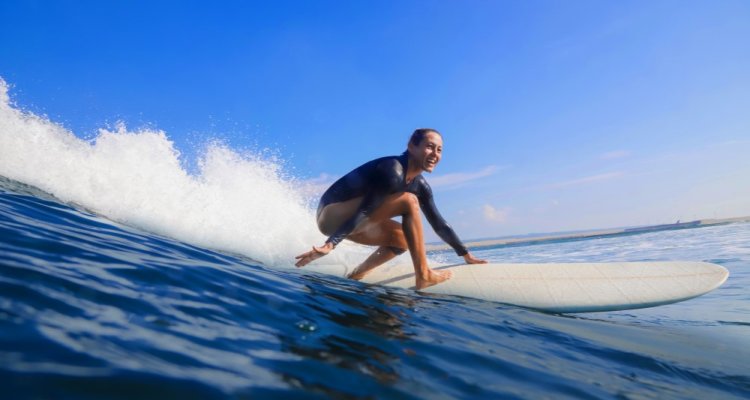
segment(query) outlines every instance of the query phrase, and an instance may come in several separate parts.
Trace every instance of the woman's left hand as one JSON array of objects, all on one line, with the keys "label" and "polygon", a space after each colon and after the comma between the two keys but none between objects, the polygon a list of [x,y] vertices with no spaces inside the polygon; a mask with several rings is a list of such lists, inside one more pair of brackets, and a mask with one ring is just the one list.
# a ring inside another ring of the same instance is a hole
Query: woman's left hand
[{"label": "woman's left hand", "polygon": [[294,258],[298,261],[295,264],[296,267],[302,267],[307,264],[317,259],[326,255],[332,251],[334,247],[332,243],[326,243],[320,247],[313,246],[312,250],[297,256]]},{"label": "woman's left hand", "polygon": [[479,259],[474,257],[471,253],[466,253],[463,257],[467,265],[468,264],[484,264],[489,263],[485,260]]}]

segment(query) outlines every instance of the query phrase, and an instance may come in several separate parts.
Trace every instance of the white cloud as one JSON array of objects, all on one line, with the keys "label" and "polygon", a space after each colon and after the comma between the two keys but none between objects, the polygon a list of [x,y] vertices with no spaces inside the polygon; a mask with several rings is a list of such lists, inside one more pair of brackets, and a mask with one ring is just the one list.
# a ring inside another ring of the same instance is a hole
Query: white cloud
[{"label": "white cloud", "polygon": [[750,139],[735,139],[733,140],[729,140],[718,143],[719,146],[729,146],[742,145],[746,145],[750,144]]},{"label": "white cloud", "polygon": [[507,222],[508,217],[510,213],[510,208],[506,207],[498,209],[489,204],[485,204],[482,208],[485,219],[492,222],[502,223]]},{"label": "white cloud", "polygon": [[610,160],[623,158],[631,156],[631,152],[626,150],[614,150],[616,151],[611,151],[601,154],[598,158],[602,160]]},{"label": "white cloud", "polygon": [[616,171],[618,172],[605,173],[562,182],[555,183],[544,186],[544,189],[557,189],[589,184],[598,182],[602,182],[611,180],[619,178],[625,175],[625,173],[621,171]]},{"label": "white cloud", "polygon": [[454,189],[462,186],[472,181],[480,179],[494,174],[494,173],[501,168],[495,165],[491,165],[485,167],[478,171],[474,172],[453,173],[437,176],[429,179],[430,185],[435,188],[448,189]]}]

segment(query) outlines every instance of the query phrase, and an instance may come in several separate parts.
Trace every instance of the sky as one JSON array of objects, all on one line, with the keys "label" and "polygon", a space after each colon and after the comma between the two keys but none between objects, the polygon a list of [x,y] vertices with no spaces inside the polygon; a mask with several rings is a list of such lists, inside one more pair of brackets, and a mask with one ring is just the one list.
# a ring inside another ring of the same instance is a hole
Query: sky
[{"label": "sky", "polygon": [[4,1],[0,3],[0,75],[11,87],[11,98],[21,108],[47,116],[82,137],[93,137],[99,129],[122,121],[130,128],[153,127],[164,131],[189,162],[202,143],[218,138],[234,149],[268,150],[282,160],[290,175],[323,187],[358,165],[373,158],[402,153],[410,132],[419,127],[437,128],[445,138],[443,160],[429,179],[441,212],[464,239],[522,234],[657,224],[698,219],[750,216],[750,1],[294,1],[199,2],[187,1]]}]

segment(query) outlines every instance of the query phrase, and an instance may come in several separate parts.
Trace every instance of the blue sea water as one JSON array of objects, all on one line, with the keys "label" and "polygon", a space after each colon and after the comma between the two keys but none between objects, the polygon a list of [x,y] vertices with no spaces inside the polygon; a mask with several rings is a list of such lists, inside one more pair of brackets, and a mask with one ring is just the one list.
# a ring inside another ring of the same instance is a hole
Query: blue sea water
[{"label": "blue sea water", "polygon": [[[498,262],[622,261],[687,259],[719,263],[732,274],[723,287],[696,299],[651,309],[571,315],[547,314],[492,302],[369,286],[344,279],[292,269],[277,269],[230,253],[214,251],[120,224],[63,202],[31,186],[3,178],[0,182],[0,380],[4,398],[384,398],[569,398],[686,399],[749,398],[750,390],[750,224],[736,224],[558,243],[501,247],[479,251],[476,255]],[[446,253],[432,256],[449,260],[453,256]]]}]

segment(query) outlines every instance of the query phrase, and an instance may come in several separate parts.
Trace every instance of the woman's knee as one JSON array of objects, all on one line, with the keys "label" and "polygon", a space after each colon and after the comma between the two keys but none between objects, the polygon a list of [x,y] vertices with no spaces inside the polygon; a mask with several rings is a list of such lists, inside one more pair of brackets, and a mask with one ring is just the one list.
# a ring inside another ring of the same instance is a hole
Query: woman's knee
[{"label": "woman's knee", "polygon": [[416,195],[412,193],[407,192],[403,194],[404,203],[405,202],[407,206],[410,211],[418,211],[420,206],[419,205],[419,200]]}]

